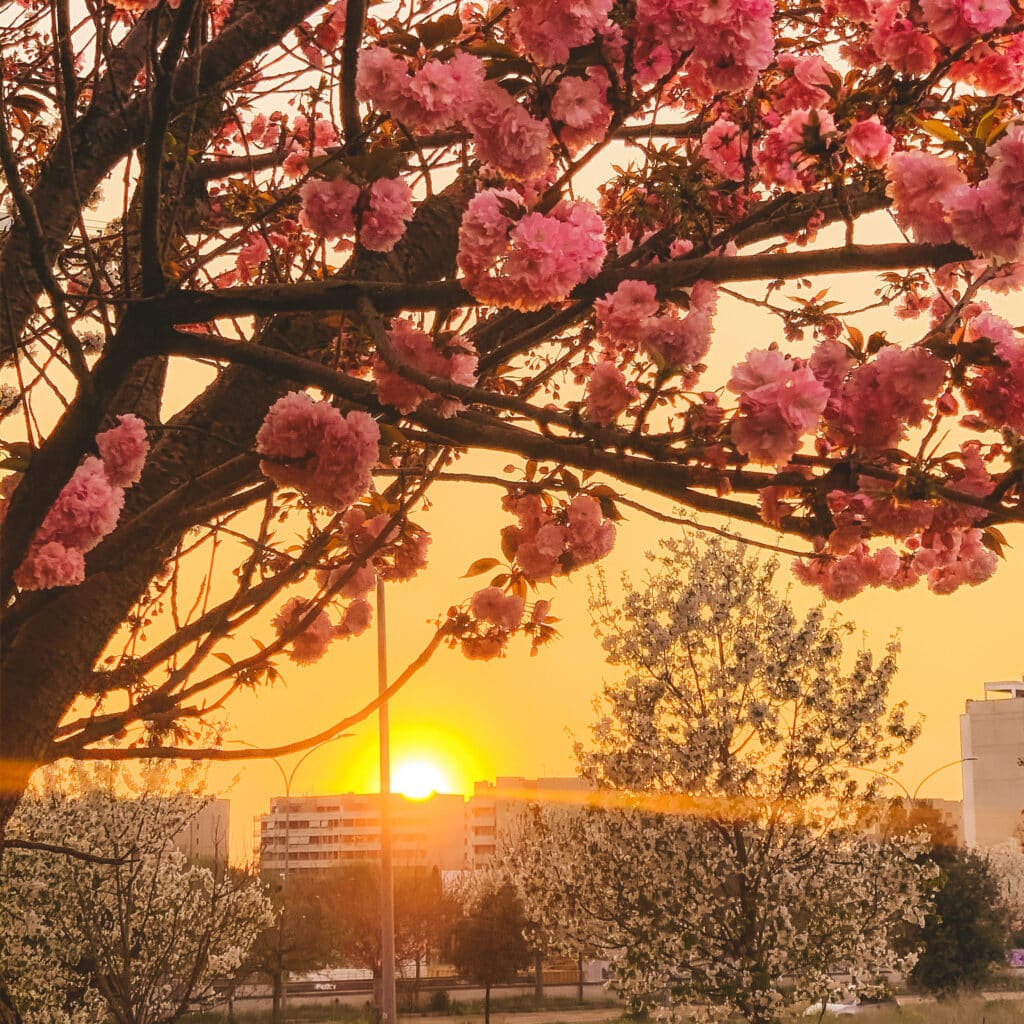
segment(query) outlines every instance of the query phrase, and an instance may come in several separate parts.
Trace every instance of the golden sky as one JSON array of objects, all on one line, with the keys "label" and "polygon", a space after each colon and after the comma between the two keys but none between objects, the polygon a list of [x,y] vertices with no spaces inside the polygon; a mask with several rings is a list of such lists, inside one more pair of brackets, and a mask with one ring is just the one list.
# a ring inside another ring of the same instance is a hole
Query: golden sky
[{"label": "golden sky", "polygon": [[[573,775],[572,735],[586,739],[594,701],[610,671],[588,621],[586,572],[557,583],[552,613],[561,617],[562,638],[530,658],[527,642],[514,642],[507,658],[485,663],[467,661],[459,653],[442,649],[391,703],[393,768],[412,758],[434,762],[455,791],[471,793],[473,781],[503,775]],[[1021,564],[1024,530],[1008,535],[1015,547],[989,583],[938,597],[921,588],[910,592],[870,591],[838,606],[843,615],[856,622],[869,646],[880,653],[888,636],[899,629],[904,648],[893,696],[925,718],[922,737],[906,758],[900,779],[911,790],[934,768],[959,756],[959,718],[966,699],[983,697],[983,681],[1020,677]],[[388,587],[389,658],[392,678],[416,655],[430,637],[432,615],[471,594],[480,581],[457,579],[474,558],[497,553],[498,529],[508,521],[494,500],[471,499],[454,485],[436,495],[433,510],[419,519],[435,530],[429,570],[417,580]],[[312,733],[362,706],[376,691],[376,653],[373,629],[358,639],[335,643],[321,663],[302,668],[280,660],[287,684],[233,701],[231,735],[258,743],[280,742]],[[299,768],[292,785],[293,795],[377,789],[377,730],[375,718],[346,737],[315,751]],[[238,777],[230,789],[233,857],[245,860],[251,848],[253,817],[269,807],[269,796],[283,793],[281,774],[273,762],[215,766],[209,781],[217,788]],[[642,565],[642,554],[669,530],[631,513],[604,565],[610,579]],[[922,795],[960,797],[960,770],[954,766],[924,785]],[[817,593],[794,582],[790,595],[799,609],[815,603]],[[289,771],[299,758],[291,755],[280,762]],[[789,582],[785,556],[779,585]]]},{"label": "golden sky", "polygon": [[[488,663],[468,662],[457,652],[442,650],[391,703],[393,768],[412,758],[433,762],[455,790],[471,794],[474,781],[500,775],[573,775],[573,736],[586,740],[596,698],[609,671],[587,613],[587,571],[555,584],[552,613],[561,617],[562,638],[531,658],[527,642],[512,643],[508,657]],[[1024,665],[1021,638],[1024,559],[1024,529],[1005,530],[1011,548],[992,581],[945,596],[931,595],[922,585],[909,591],[870,590],[836,608],[857,624],[867,645],[880,653],[888,637],[898,631],[904,647],[893,696],[923,718],[923,736],[905,758],[900,779],[910,791],[935,768],[959,757],[959,720],[966,699],[982,699],[984,681],[1020,678]],[[432,635],[431,621],[450,605],[464,600],[488,578],[458,579],[475,558],[500,555],[498,531],[511,520],[499,507],[500,489],[477,490],[452,484],[432,492],[433,509],[414,518],[434,534],[429,567],[417,580],[389,586],[387,598],[389,665],[392,678],[416,656]],[[287,684],[233,701],[230,710],[232,736],[259,744],[279,743],[313,733],[361,707],[376,691],[376,645],[373,629],[359,639],[336,642],[320,664],[301,668],[279,658]],[[377,789],[377,727],[375,717],[347,737],[316,751],[299,768],[292,785],[293,795]],[[284,793],[280,770],[271,762],[215,766],[209,779],[214,787],[230,787],[233,857],[244,860],[251,853],[253,817],[269,809],[269,796]],[[778,322],[747,304],[726,298],[720,303],[705,384],[719,388],[746,352],[782,339]],[[619,525],[617,544],[602,566],[613,582],[624,570],[642,574],[643,553],[674,529],[626,509],[630,517]],[[883,309],[852,319],[866,334],[884,327],[892,339],[913,344],[927,328],[926,319],[901,324]],[[816,280],[853,308],[873,302],[877,279],[866,274]],[[951,767],[927,781],[921,795],[960,798],[960,768]],[[892,222],[882,213],[857,226],[857,242],[894,241]],[[778,579],[800,609],[815,604],[819,594],[791,580],[785,555]],[[500,473],[510,458],[499,456],[463,459],[462,468]],[[842,245],[842,225],[821,233],[818,245]],[[671,514],[670,503],[651,501],[652,506]],[[294,755],[281,761],[288,772],[299,759]],[[767,530],[751,534],[764,541],[775,539]]]}]

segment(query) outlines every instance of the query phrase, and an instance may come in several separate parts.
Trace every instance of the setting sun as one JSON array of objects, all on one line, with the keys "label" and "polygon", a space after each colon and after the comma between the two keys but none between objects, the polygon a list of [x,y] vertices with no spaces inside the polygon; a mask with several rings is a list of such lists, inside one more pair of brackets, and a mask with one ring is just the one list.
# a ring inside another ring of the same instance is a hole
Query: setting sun
[{"label": "setting sun", "polygon": [[429,761],[417,759],[402,761],[392,773],[392,790],[412,799],[425,799],[432,794],[446,791],[449,787],[447,780],[437,765]]}]

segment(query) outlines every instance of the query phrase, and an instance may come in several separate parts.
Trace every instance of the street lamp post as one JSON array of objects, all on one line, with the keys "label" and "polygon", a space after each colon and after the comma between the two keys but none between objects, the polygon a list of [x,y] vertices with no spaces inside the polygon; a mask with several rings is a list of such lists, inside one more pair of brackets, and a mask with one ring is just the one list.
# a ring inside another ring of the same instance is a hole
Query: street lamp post
[{"label": "street lamp post", "polygon": [[[396,1024],[396,1002],[393,863],[392,848],[389,726],[388,701],[383,701],[379,709],[380,835],[381,858],[380,865],[381,944],[381,1024]],[[378,577],[376,589],[378,662],[378,690],[381,695],[388,690],[384,582]]]},{"label": "street lamp post", "polygon": [[913,803],[917,801],[919,792],[925,782],[946,769],[963,763],[977,760],[977,756],[969,756],[951,761],[937,767],[920,779],[912,792],[897,778],[884,772],[864,766],[859,766],[861,770],[877,775],[893,783],[901,789],[907,800]]},{"label": "street lamp post", "polygon": [[[304,752],[289,772],[277,757],[269,757],[280,773],[284,784],[285,794],[284,822],[285,826],[284,859],[284,868],[282,876],[282,907],[279,923],[279,936],[283,942],[289,897],[288,889],[290,862],[291,786],[299,769],[312,754],[325,745],[343,737],[335,736],[324,740]],[[288,1004],[287,997],[288,969],[282,965],[281,970],[281,987],[279,1003],[281,1020],[285,1019]],[[235,742],[252,747],[256,746],[245,741],[237,740]]]}]

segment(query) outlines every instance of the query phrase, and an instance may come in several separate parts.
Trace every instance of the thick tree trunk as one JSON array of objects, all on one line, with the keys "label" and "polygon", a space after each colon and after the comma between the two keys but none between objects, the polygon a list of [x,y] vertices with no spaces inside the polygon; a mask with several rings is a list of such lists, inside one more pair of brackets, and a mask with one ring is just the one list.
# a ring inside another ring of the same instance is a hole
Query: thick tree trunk
[{"label": "thick tree trunk", "polygon": [[542,951],[538,950],[534,954],[534,996],[537,1001],[542,1000],[544,995],[544,980],[543,971],[544,959]]}]

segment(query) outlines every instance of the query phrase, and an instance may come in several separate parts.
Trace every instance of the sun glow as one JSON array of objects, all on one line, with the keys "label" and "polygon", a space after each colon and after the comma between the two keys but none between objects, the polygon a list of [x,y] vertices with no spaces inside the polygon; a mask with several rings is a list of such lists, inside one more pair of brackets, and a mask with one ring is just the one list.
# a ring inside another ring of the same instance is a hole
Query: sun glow
[{"label": "sun glow", "polygon": [[392,791],[400,793],[411,799],[425,799],[433,794],[448,791],[450,787],[445,775],[437,765],[429,761],[421,759],[403,760],[392,772],[391,786]]}]

